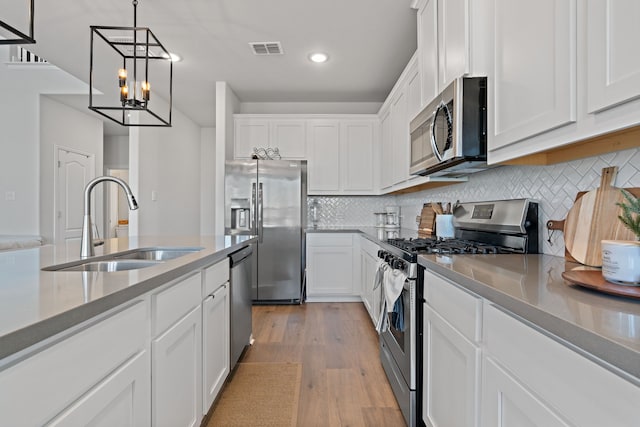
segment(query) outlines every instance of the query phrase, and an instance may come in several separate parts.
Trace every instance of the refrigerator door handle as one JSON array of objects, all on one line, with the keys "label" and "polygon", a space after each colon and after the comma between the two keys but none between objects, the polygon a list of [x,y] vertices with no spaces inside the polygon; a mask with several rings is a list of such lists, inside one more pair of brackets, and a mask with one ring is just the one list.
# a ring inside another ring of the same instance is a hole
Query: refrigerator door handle
[{"label": "refrigerator door handle", "polygon": [[258,186],[258,235],[259,243],[262,243],[263,239],[263,183],[259,183]]},{"label": "refrigerator door handle", "polygon": [[256,224],[256,202],[255,204],[256,198],[256,183],[252,182],[251,186],[252,186],[250,202],[250,217],[249,222],[250,220],[249,227],[252,232],[253,232],[257,229]]}]

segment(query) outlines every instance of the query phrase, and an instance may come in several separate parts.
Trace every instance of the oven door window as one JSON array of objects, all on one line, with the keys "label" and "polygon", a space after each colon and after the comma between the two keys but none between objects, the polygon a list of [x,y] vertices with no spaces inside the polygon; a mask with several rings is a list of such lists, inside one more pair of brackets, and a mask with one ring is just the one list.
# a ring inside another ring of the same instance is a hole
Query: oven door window
[{"label": "oven door window", "polygon": [[453,100],[448,103],[441,103],[435,111],[431,127],[431,145],[434,153],[440,161],[446,160],[447,156],[447,151],[451,149],[453,144]]},{"label": "oven door window", "polygon": [[[409,329],[410,323],[410,291],[404,288],[401,295],[402,305],[402,321],[396,318],[396,312],[388,313],[389,330],[400,350],[404,353],[405,351],[405,334],[410,333]],[[403,328],[399,330],[398,325]]]}]

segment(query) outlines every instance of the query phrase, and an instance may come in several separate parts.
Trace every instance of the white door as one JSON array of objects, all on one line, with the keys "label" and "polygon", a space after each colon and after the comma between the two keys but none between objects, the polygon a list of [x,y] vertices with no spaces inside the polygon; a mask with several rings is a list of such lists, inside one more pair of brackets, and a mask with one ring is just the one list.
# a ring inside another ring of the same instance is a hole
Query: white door
[{"label": "white door", "polygon": [[57,167],[55,185],[55,216],[56,220],[55,229],[55,244],[63,244],[80,239],[82,227],[84,208],[83,203],[84,189],[87,183],[95,177],[95,158],[93,154],[78,152],[59,147],[57,147]]}]

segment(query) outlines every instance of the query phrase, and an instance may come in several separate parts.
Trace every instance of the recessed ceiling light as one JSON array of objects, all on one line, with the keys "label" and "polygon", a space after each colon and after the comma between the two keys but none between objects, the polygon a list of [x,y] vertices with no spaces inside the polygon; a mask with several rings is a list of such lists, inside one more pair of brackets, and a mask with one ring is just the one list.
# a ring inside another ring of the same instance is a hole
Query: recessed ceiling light
[{"label": "recessed ceiling light", "polygon": [[327,61],[328,59],[328,55],[324,53],[318,52],[316,53],[312,53],[309,57],[309,58],[312,62],[319,63],[323,63]]}]

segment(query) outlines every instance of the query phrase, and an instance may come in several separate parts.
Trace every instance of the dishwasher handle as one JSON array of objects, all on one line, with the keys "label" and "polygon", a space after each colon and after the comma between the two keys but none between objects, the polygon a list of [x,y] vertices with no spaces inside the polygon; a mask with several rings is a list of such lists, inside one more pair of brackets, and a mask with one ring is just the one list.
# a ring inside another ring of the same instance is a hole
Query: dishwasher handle
[{"label": "dishwasher handle", "polygon": [[240,250],[229,255],[230,261],[230,267],[232,268],[242,262],[250,256],[251,256],[253,252],[253,248],[250,246],[248,246]]}]

